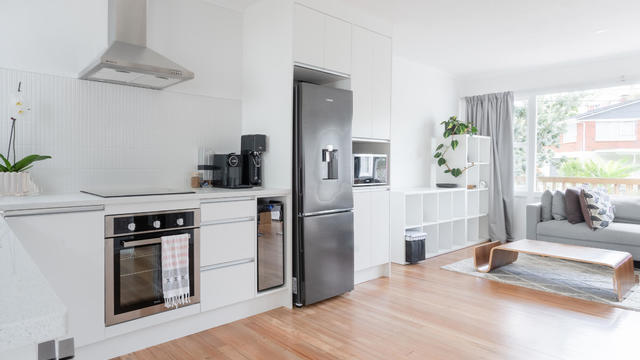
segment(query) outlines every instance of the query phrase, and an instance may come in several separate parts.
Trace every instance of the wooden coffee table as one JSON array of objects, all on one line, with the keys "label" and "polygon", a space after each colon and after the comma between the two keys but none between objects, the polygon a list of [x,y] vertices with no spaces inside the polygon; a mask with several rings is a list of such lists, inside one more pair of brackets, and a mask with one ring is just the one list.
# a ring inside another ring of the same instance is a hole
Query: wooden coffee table
[{"label": "wooden coffee table", "polygon": [[638,277],[634,273],[633,259],[630,253],[625,252],[556,243],[534,240],[521,240],[504,244],[497,242],[491,242],[475,247],[474,265],[478,271],[486,273],[497,268],[510,264],[516,261],[520,253],[556,258],[611,267],[614,271],[613,280],[613,285],[620,302],[628,291],[638,282]]}]

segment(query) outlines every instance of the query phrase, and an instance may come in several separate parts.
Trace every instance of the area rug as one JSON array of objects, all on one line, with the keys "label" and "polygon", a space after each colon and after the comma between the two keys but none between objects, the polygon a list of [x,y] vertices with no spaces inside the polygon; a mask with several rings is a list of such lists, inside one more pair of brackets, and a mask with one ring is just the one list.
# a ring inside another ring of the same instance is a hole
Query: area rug
[{"label": "area rug", "polygon": [[[636,285],[627,295],[622,302],[618,302],[613,287],[613,269],[604,266],[580,263],[571,261],[525,254],[520,254],[516,262],[499,268],[488,273],[477,272],[474,267],[472,258],[465,259],[442,267],[443,269],[505,283],[590,301],[598,302],[630,310],[640,311],[640,286]],[[635,274],[640,274],[636,269]]]}]

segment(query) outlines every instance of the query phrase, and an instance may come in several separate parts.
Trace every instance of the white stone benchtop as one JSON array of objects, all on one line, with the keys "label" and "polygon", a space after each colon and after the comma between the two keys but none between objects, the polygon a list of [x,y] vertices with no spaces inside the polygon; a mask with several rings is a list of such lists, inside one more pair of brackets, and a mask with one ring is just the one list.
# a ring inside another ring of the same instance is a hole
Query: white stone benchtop
[{"label": "white stone benchtop", "polygon": [[66,309],[47,281],[6,222],[4,218],[0,216],[0,359],[3,352],[15,348],[61,337],[66,334]]},{"label": "white stone benchtop", "polygon": [[194,194],[163,195],[105,198],[78,192],[74,193],[44,194],[14,197],[8,196],[0,196],[0,211],[26,210],[66,207],[105,205],[112,205],[168,201],[196,200],[205,201],[211,199],[242,197],[261,197],[282,196],[291,195],[290,189],[281,189],[256,187],[245,189],[232,189],[214,188],[196,189]]}]

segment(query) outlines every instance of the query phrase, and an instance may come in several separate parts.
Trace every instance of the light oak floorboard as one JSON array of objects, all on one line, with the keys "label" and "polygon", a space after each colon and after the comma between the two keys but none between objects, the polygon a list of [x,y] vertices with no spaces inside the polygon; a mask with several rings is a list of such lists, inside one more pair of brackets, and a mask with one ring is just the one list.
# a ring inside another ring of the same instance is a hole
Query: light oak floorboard
[{"label": "light oak floorboard", "polygon": [[639,357],[640,313],[616,308],[603,304],[580,300],[442,270],[440,266],[473,256],[473,249],[467,248],[410,266],[393,265],[391,277],[374,280],[358,285],[352,292],[306,308],[293,310],[281,308],[123,356],[119,360],[176,359],[418,359],[607,359],[618,357],[633,358]]}]

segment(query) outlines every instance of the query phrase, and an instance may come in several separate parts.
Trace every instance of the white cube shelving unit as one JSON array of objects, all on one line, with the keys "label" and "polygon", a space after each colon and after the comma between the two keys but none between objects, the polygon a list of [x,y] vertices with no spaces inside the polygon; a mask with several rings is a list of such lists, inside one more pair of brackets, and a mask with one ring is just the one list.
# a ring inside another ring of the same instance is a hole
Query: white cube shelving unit
[{"label": "white cube shelving unit", "polygon": [[[479,183],[483,181],[489,184],[491,172],[490,161],[490,138],[482,136],[457,136],[461,145],[454,151],[449,151],[447,159],[451,166],[462,168],[471,163],[476,164],[457,179],[446,173],[435,165],[432,171],[436,171],[436,182],[456,183],[458,188],[433,188],[391,189],[390,234],[391,260],[396,263],[405,264],[405,244],[404,235],[406,230],[417,230],[427,233],[425,244],[427,258],[453,251],[489,240],[488,230],[489,191],[485,188],[480,188]],[[467,185],[476,185],[475,189],[467,190]]]}]

